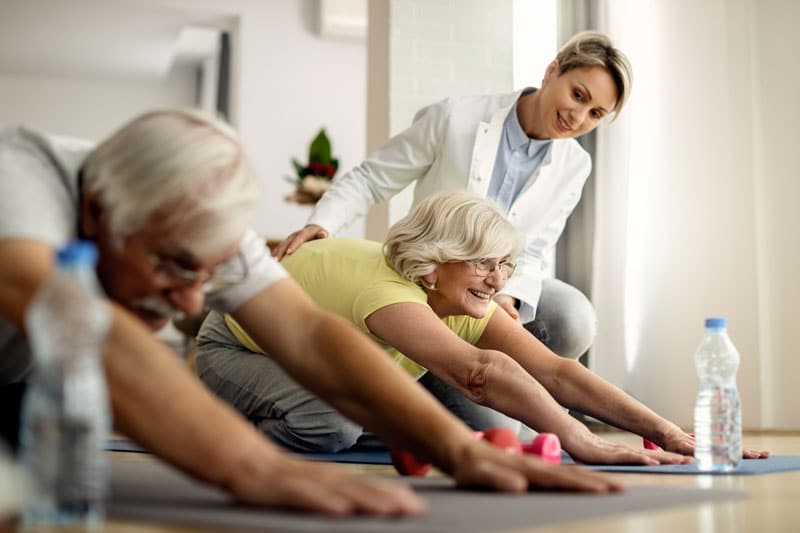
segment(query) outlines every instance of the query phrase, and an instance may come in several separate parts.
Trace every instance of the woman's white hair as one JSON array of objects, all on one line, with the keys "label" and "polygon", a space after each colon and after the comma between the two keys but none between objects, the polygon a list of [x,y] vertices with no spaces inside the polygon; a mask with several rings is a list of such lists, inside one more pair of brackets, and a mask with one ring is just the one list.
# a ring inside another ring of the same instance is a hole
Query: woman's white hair
[{"label": "woman's white hair", "polygon": [[91,153],[84,164],[83,173],[87,188],[98,193],[103,207],[108,214],[112,241],[119,246],[124,237],[133,233],[154,217],[166,228],[180,230],[184,243],[194,254],[216,253],[237,240],[248,226],[259,196],[259,184],[244,154],[239,138],[233,129],[221,120],[195,110],[183,109],[168,109],[150,112],[136,118],[118,130]]},{"label": "woman's white hair", "polygon": [[520,235],[494,201],[461,191],[443,191],[424,199],[405,217],[391,227],[384,245],[384,254],[399,274],[404,278],[425,287],[423,277],[434,271],[437,265],[452,261],[461,261],[482,258],[514,257],[520,251]]}]

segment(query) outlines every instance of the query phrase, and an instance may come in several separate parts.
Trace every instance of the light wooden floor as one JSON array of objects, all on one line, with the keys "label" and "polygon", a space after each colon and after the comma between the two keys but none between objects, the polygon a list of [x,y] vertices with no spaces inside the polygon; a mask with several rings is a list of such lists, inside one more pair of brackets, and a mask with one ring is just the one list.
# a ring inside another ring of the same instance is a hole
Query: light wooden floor
[{"label": "light wooden floor", "polygon": [[[746,499],[707,503],[664,510],[629,514],[589,521],[567,523],[552,527],[534,529],[538,533],[570,533],[591,531],[595,533],[717,533],[762,532],[800,532],[800,471],[754,476],[708,476],[613,474],[633,490],[638,485],[739,489],[749,493]],[[770,450],[775,455],[800,455],[800,433],[747,433],[745,437],[745,445],[750,448]],[[187,533],[198,529],[154,524],[109,521],[104,529],[106,533]],[[389,466],[342,465],[363,472],[387,474],[394,472]],[[605,435],[612,439],[639,445],[641,440],[622,432]],[[228,528],[220,529],[202,529],[208,533],[236,533]],[[533,533],[532,528],[501,533]]]}]

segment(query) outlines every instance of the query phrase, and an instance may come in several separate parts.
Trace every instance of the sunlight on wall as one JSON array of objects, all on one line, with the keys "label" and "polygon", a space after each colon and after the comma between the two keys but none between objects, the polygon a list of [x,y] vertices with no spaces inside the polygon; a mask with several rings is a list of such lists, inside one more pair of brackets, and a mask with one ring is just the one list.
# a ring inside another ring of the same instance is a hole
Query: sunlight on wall
[{"label": "sunlight on wall", "polygon": [[527,86],[539,86],[547,65],[555,56],[557,49],[557,0],[514,0],[513,5],[513,86],[515,90],[521,89]]},{"label": "sunlight on wall", "polygon": [[626,373],[630,374],[636,363],[641,348],[645,308],[642,298],[646,276],[643,267],[646,263],[642,258],[649,229],[648,224],[647,202],[641,200],[649,194],[649,179],[652,174],[648,169],[654,160],[658,147],[646,132],[660,122],[661,107],[661,71],[658,58],[662,55],[657,40],[650,37],[661,31],[655,12],[654,2],[633,0],[619,3],[613,7],[625,11],[627,20],[637,20],[637,24],[627,25],[620,36],[618,44],[625,51],[634,67],[634,88],[627,112],[631,118],[628,209],[626,268],[628,275],[625,291],[625,320],[626,324],[625,353]]}]

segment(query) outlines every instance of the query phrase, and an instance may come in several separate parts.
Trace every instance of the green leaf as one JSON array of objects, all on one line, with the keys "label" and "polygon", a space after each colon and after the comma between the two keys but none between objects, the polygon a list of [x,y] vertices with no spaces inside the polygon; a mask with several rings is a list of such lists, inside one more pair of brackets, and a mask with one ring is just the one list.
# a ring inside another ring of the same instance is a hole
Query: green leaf
[{"label": "green leaf", "polygon": [[331,144],[327,136],[324,128],[322,128],[309,146],[309,163],[313,162],[330,163],[332,159],[332,151]]},{"label": "green leaf", "polygon": [[299,178],[300,177],[304,177],[304,175],[305,167],[295,158],[291,158],[291,162]]}]

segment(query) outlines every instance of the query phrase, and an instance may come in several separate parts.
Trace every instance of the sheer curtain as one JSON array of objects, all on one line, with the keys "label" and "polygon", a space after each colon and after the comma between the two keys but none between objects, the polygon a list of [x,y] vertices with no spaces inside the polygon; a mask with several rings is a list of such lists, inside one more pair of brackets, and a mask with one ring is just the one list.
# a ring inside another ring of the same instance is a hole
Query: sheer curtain
[{"label": "sheer curtain", "polygon": [[759,351],[759,286],[758,179],[758,108],[754,106],[759,78],[753,20],[757,12],[752,0],[675,1],[616,0],[602,4],[598,26],[630,57],[635,75],[631,100],[617,122],[598,128],[595,159],[595,216],[591,295],[599,316],[598,335],[592,351],[591,368],[665,416],[686,427],[691,427],[695,389],[693,353],[701,335],[703,317],[720,315],[728,317],[732,335],[743,356],[738,377],[746,427],[760,426],[762,366]]},{"label": "sheer curtain", "polygon": [[[595,223],[595,173],[593,169],[584,186],[580,201],[566,223],[563,233],[556,246],[555,261],[555,271],[556,277],[577,288],[592,299],[592,271]],[[570,37],[581,31],[598,29],[599,16],[603,1],[585,0],[558,0],[557,7],[557,48],[561,47]],[[595,159],[597,136],[596,131],[578,138],[578,143]],[[584,354],[582,361],[588,363],[589,354]]]},{"label": "sheer curtain", "polygon": [[627,296],[634,290],[635,279],[630,276],[629,249],[636,241],[629,236],[629,223],[632,219],[631,209],[637,209],[637,203],[632,203],[629,188],[631,174],[636,172],[637,161],[649,159],[645,146],[637,146],[636,152],[632,151],[632,132],[652,119],[650,112],[659,95],[650,92],[653,85],[647,80],[645,90],[639,86],[641,79],[652,80],[654,71],[650,59],[655,55],[644,35],[653,27],[637,22],[652,20],[653,2],[618,0],[614,2],[583,0],[559,0],[559,41],[562,45],[571,35],[583,30],[592,29],[606,33],[632,60],[634,73],[633,96],[622,113],[614,122],[604,124],[590,134],[578,140],[593,158],[593,169],[584,189],[581,201],[568,222],[557,250],[557,276],[585,292],[595,305],[598,315],[598,333],[587,362],[590,368],[618,386],[629,389],[632,350],[628,346],[636,343],[636,313],[631,313]]}]

